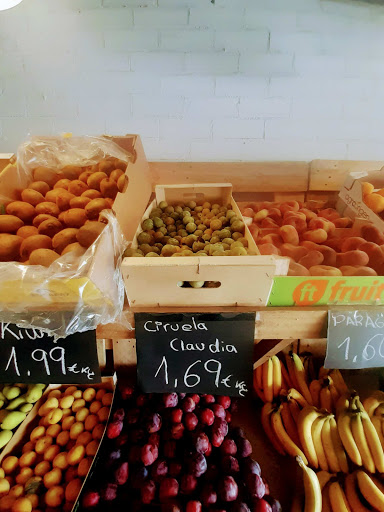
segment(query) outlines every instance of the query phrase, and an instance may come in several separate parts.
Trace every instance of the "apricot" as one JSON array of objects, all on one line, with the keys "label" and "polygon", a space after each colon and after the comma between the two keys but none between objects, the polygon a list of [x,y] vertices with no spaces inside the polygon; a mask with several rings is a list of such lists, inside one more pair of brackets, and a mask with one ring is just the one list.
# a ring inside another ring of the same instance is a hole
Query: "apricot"
[{"label": "apricot", "polygon": [[105,389],[101,388],[97,391],[96,396],[96,400],[101,401],[103,396],[108,392]]},{"label": "apricot", "polygon": [[38,426],[33,429],[30,435],[30,440],[34,442],[35,442],[46,435],[46,431],[45,427],[41,426]]},{"label": "apricot", "polygon": [[55,204],[56,204],[58,198],[61,194],[66,193],[67,193],[67,190],[64,188],[54,188],[54,189],[49,191],[45,196],[45,201],[47,202],[51,202]]},{"label": "apricot", "polygon": [[104,433],[105,427],[105,425],[103,424],[99,424],[95,426],[92,432],[92,438],[100,441],[102,438]]},{"label": "apricot", "polygon": [[51,466],[49,461],[44,460],[36,465],[34,472],[36,476],[40,476],[42,477],[51,470]]},{"label": "apricot", "polygon": [[56,508],[60,506],[64,500],[65,494],[63,487],[59,486],[54,486],[50,488],[49,488],[46,494],[45,495],[45,502],[48,507]]},{"label": "apricot", "polygon": [[322,217],[333,222],[340,217],[339,213],[333,208],[328,208],[321,210],[318,212],[318,216],[321,217]]},{"label": "apricot", "polygon": [[311,230],[322,229],[328,233],[332,233],[335,229],[335,224],[332,222],[324,218],[319,217],[315,219],[313,219],[309,222],[308,227]]},{"label": "apricot", "polygon": [[86,455],[91,457],[95,455],[97,452],[99,444],[99,441],[97,440],[93,440],[86,446],[85,451],[86,449]]},{"label": "apricot", "polygon": [[353,220],[348,217],[342,217],[338,219],[335,219],[333,222],[336,228],[346,228],[351,227],[353,222],[351,221]]},{"label": "apricot", "polygon": [[12,496],[17,499],[18,498],[23,496],[24,494],[24,485],[20,484],[16,484],[18,485],[14,485],[10,490],[9,495]]},{"label": "apricot", "polygon": [[90,413],[89,409],[85,407],[83,407],[76,412],[76,422],[84,422],[87,417]]},{"label": "apricot", "polygon": [[31,189],[35,190],[42,194],[44,197],[46,194],[50,189],[50,187],[46,182],[42,181],[35,181],[30,184],[28,188]]},{"label": "apricot", "polygon": [[22,226],[22,227],[18,229],[16,235],[24,239],[29,237],[32,236],[39,234],[38,230],[36,227],[32,226]]},{"label": "apricot", "polygon": [[74,242],[74,243],[67,245],[61,254],[64,255],[71,252],[74,253],[75,256],[79,257],[83,255],[85,253],[86,249],[79,244],[78,242]]},{"label": "apricot", "polygon": [[336,254],[336,263],[337,267],[348,265],[352,265],[365,266],[369,263],[369,256],[364,252],[360,250],[352,250],[347,252]]},{"label": "apricot", "polygon": [[68,210],[67,210],[63,216],[66,226],[72,228],[79,228],[83,226],[87,220],[88,219],[87,214],[85,209],[77,208],[72,208]]},{"label": "apricot", "polygon": [[6,495],[0,498],[0,512],[11,512],[13,503],[17,500],[16,499],[14,496]]},{"label": "apricot", "polygon": [[47,472],[43,477],[43,481],[46,488],[49,489],[57,485],[61,482],[62,478],[62,472],[60,468],[56,467],[54,467],[51,471]]},{"label": "apricot", "polygon": [[119,169],[114,169],[111,173],[109,177],[117,183],[118,183],[119,180],[121,176],[124,176],[124,174],[123,170]]},{"label": "apricot", "polygon": [[87,457],[85,458],[83,458],[80,462],[77,471],[79,477],[85,478],[87,475],[92,464],[93,457]]},{"label": "apricot", "polygon": [[91,200],[89,197],[79,196],[74,196],[70,201],[70,208],[79,208],[84,209],[85,207]]},{"label": "apricot", "polygon": [[61,421],[63,414],[61,409],[59,408],[58,408],[50,411],[49,412],[46,416],[46,417],[48,424],[53,425],[58,423]]},{"label": "apricot", "polygon": [[99,171],[94,173],[90,176],[89,177],[87,181],[87,184],[90,189],[94,189],[98,191],[100,191],[100,187],[101,181],[102,181],[107,178],[108,178],[107,174],[104,172]]},{"label": "apricot", "polygon": [[289,243],[293,245],[299,245],[299,236],[297,231],[293,226],[289,225],[284,225],[280,227],[279,232],[284,242],[285,243]]},{"label": "apricot", "polygon": [[77,478],[68,483],[65,490],[65,497],[67,501],[71,502],[75,502],[80,492],[82,485],[82,480],[78,478]]},{"label": "apricot", "polygon": [[358,249],[361,244],[365,243],[365,242],[364,238],[355,236],[357,237],[347,237],[343,239],[340,248],[341,252],[345,252]]},{"label": "apricot", "polygon": [[[19,461],[19,467],[21,468],[25,468],[23,467],[29,468],[33,465],[35,464],[37,456],[38,451],[31,451],[32,452],[26,452],[20,456]],[[39,442],[40,444],[42,440],[38,440],[36,444],[35,449],[36,450]]]},{"label": "apricot", "polygon": [[83,168],[79,166],[73,165],[65,165],[61,170],[65,177],[66,178],[70,180],[74,180],[78,178],[81,174],[83,172]]},{"label": "apricot", "polygon": [[364,196],[364,203],[375,213],[381,213],[384,209],[384,198],[382,195],[375,193],[371,193],[371,194]]},{"label": "apricot", "polygon": [[114,159],[113,160],[104,159],[106,160],[101,160],[98,165],[98,171],[106,173],[108,176],[111,175],[112,171],[114,171],[116,167]]},{"label": "apricot", "polygon": [[27,497],[18,497],[12,506],[12,512],[32,512],[32,504],[30,500],[29,501]]},{"label": "apricot", "polygon": [[39,408],[38,413],[41,416],[45,416],[50,411],[59,407],[59,402],[57,398],[55,397],[51,397],[46,400],[46,402]]},{"label": "apricot", "polygon": [[35,449],[36,453],[43,454],[53,443],[53,438],[50,436],[45,436],[37,441],[35,447]]},{"label": "apricot", "polygon": [[77,468],[72,466],[70,466],[66,469],[64,479],[66,483],[68,483],[79,476],[78,473]]},{"label": "apricot", "polygon": [[66,452],[61,452],[57,454],[52,463],[54,468],[57,468],[61,470],[65,470],[68,466],[68,453]]},{"label": "apricot", "polygon": [[129,181],[128,176],[124,175],[121,175],[117,181],[117,187],[119,192],[122,193],[126,191]]},{"label": "apricot", "polygon": [[47,214],[56,217],[58,217],[60,211],[56,203],[50,201],[47,201],[40,203],[35,207],[36,213],[37,215],[42,214]]},{"label": "apricot", "polygon": [[[97,415],[99,419],[100,422],[105,422],[108,420],[109,412],[109,407],[103,407],[98,411]],[[87,420],[89,418],[88,416]]]},{"label": "apricot", "polygon": [[118,192],[118,188],[117,184],[114,180],[110,178],[105,178],[107,179],[103,179],[100,183],[100,191],[102,195],[104,198],[108,198],[115,199],[116,196]]},{"label": "apricot", "polygon": [[26,223],[30,222],[35,214],[35,207],[30,204],[30,203],[22,201],[13,201],[6,206],[6,214],[11,215],[17,217]]},{"label": "apricot", "polygon": [[1,480],[0,478],[0,496],[3,496],[9,492],[10,488],[11,487],[9,482],[6,478],[2,478]]},{"label": "apricot", "polygon": [[75,390],[72,394],[74,396],[75,400],[83,398],[82,397],[82,391],[79,389]]},{"label": "apricot", "polygon": [[[77,465],[78,465],[83,458],[84,458],[86,451],[85,447],[83,445],[77,444],[79,445],[75,445],[68,453],[67,456],[68,464],[72,466]],[[90,445],[93,441],[89,443]]]},{"label": "apricot", "polygon": [[64,418],[62,422],[62,429],[65,430],[70,430],[70,429],[75,422],[75,417],[73,416],[69,416],[65,418]]},{"label": "apricot", "polygon": [[87,402],[91,402],[95,399],[96,395],[96,390],[93,388],[88,388],[84,390],[83,395],[82,395],[84,400]]},{"label": "apricot", "polygon": [[60,447],[65,447],[69,441],[70,437],[70,432],[67,430],[63,431],[61,431],[58,435],[56,441],[57,445],[62,446]]},{"label": "apricot", "polygon": [[84,183],[87,184],[87,181],[90,175],[91,176],[93,173],[94,172],[90,170],[86,170],[81,173],[78,179]]},{"label": "apricot", "polygon": [[101,421],[103,421],[100,417],[104,418],[105,416],[105,411],[102,411],[107,408],[101,408],[97,413],[97,415],[93,414],[90,414],[86,419],[84,424],[85,430],[90,431],[92,431],[97,424]]},{"label": "apricot", "polygon": [[316,265],[319,265],[323,263],[324,258],[323,254],[319,251],[315,250],[311,250],[297,262],[301,265],[302,265],[308,269]]},{"label": "apricot", "polygon": [[79,179],[78,180],[74,180],[69,184],[68,188],[68,192],[69,192],[75,196],[80,196],[85,192],[87,191],[89,187],[84,182]]},{"label": "apricot", "polygon": [[35,181],[43,181],[52,187],[53,187],[55,183],[64,177],[63,172],[43,166],[38,166],[40,167],[35,168],[33,172],[33,176]]},{"label": "apricot", "polygon": [[103,395],[101,402],[102,401],[103,406],[110,406],[112,403],[113,397],[113,393],[110,392]]},{"label": "apricot", "polygon": [[340,270],[338,268],[330,266],[324,265],[318,265],[311,267],[309,270],[310,275],[315,276],[341,276],[342,274]]},{"label": "apricot", "polygon": [[81,422],[74,422],[70,429],[70,439],[76,440],[80,434],[84,431],[84,424]]},{"label": "apricot", "polygon": [[32,506],[32,509],[35,510],[37,509],[39,502],[39,496],[36,494],[28,494],[24,497],[28,500],[29,500]]},{"label": "apricot", "polygon": [[[83,431],[85,432],[80,433],[76,440],[76,444],[81,444],[85,446],[90,442],[92,441],[93,437],[92,433],[88,431]],[[104,430],[104,425],[100,424],[97,424],[95,428],[99,425],[101,425]]]},{"label": "apricot", "polygon": [[101,409],[102,405],[102,403],[98,400],[94,400],[90,405],[89,409],[91,414],[97,414],[97,412]]},{"label": "apricot", "polygon": [[305,240],[316,242],[321,244],[327,240],[328,236],[327,232],[323,229],[319,228],[317,229],[307,231],[302,234],[302,238]]},{"label": "apricot", "polygon": [[[48,447],[46,451],[44,453],[44,459],[45,461],[52,462],[55,458],[60,452],[60,447],[57,443],[56,445],[52,445]],[[61,434],[60,432],[59,437]]]},{"label": "apricot", "polygon": [[69,386],[69,387],[65,389],[64,394],[66,396],[71,395],[79,389],[75,386]]},{"label": "apricot", "polygon": [[107,209],[108,209],[108,204],[106,200],[102,198],[98,198],[92,200],[86,205],[85,210],[87,218],[91,220],[97,220],[102,210]]},{"label": "apricot", "polygon": [[[8,456],[2,461],[1,466],[7,476],[11,474],[18,468],[19,464],[19,459],[15,456]],[[0,491],[1,493],[1,488]]]},{"label": "apricot", "polygon": [[67,417],[72,415],[72,412],[70,408],[64,408],[63,410],[62,408],[63,414],[63,419]]},{"label": "apricot", "polygon": [[361,187],[363,196],[370,194],[374,192],[374,187],[371,183],[367,182],[361,182]]},{"label": "apricot", "polygon": [[[21,485],[25,485],[28,480],[32,477],[33,477],[34,473],[33,469],[27,465],[20,464],[20,468],[21,468],[19,473],[16,477],[15,480],[17,484]],[[28,452],[31,453],[35,453],[33,452]],[[18,461],[21,462],[21,461],[22,460]],[[26,455],[28,454],[23,454]]]},{"label": "apricot", "polygon": [[85,407],[86,403],[84,399],[82,398],[76,398],[72,406],[72,410],[75,414],[76,413],[81,409]]},{"label": "apricot", "polygon": [[32,205],[33,206],[35,206],[45,200],[44,196],[39,192],[33,189],[26,188],[21,193],[22,202],[23,201]]},{"label": "apricot", "polygon": [[71,408],[74,401],[74,397],[71,395],[65,395],[60,399],[59,406],[63,409]]}]

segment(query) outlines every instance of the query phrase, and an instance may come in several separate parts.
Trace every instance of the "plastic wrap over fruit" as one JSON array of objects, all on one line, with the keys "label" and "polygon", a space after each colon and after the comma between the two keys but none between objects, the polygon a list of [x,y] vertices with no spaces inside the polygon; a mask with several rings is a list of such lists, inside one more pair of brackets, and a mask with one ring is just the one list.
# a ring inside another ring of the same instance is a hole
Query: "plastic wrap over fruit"
[{"label": "plastic wrap over fruit", "polygon": [[[40,183],[48,182],[47,171],[59,173],[62,181],[79,181],[69,175],[80,167],[95,166],[108,157],[115,162],[128,163],[131,155],[112,141],[101,137],[33,137],[19,147],[17,155],[17,166],[6,170],[6,178],[0,175],[0,198],[2,213],[0,217],[0,231],[4,248],[0,245],[0,322],[11,322],[23,327],[37,328],[56,338],[62,338],[75,333],[95,329],[98,324],[111,323],[121,316],[124,300],[124,285],[120,270],[121,259],[127,244],[111,207],[113,199],[93,217],[89,215],[78,225],[79,213],[84,214],[84,208],[63,209],[62,213],[43,211],[44,204],[54,209],[55,203],[46,199],[36,205],[33,216],[29,218],[26,209],[30,203],[23,198],[26,189],[32,181],[37,182],[36,169],[43,169],[44,177]],[[6,225],[23,217],[24,225],[15,232],[2,230],[2,219]],[[16,210],[10,214],[7,210],[10,204]],[[17,203],[22,203],[20,215]],[[51,194],[60,189],[52,187]],[[59,217],[63,215],[67,216],[63,222]],[[76,223],[70,217],[74,212]],[[65,169],[66,177],[60,174]],[[59,198],[64,198],[65,189]],[[72,194],[80,199],[80,194]]]}]

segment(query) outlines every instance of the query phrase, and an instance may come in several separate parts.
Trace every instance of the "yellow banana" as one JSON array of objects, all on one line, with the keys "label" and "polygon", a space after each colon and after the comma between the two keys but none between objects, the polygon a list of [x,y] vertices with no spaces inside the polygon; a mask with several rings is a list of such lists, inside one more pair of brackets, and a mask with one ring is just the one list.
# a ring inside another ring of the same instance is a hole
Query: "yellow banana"
[{"label": "yellow banana", "polygon": [[353,413],[350,424],[353,437],[359,450],[362,460],[363,466],[371,473],[375,473],[375,464],[367,442],[362,423],[361,413]]},{"label": "yellow banana", "polygon": [[353,512],[350,507],[344,492],[338,481],[331,483],[329,487],[329,495],[332,508],[333,512]]},{"label": "yellow banana", "polygon": [[[352,408],[352,397],[350,392],[345,392],[347,393],[342,394],[339,399],[336,405],[336,411],[335,409],[337,419],[340,413]],[[356,406],[353,407],[356,409]]]},{"label": "yellow banana", "polygon": [[332,404],[332,399],[330,390],[327,384],[326,386],[322,387],[320,393],[320,406],[321,408],[326,410],[330,413],[332,413],[333,409]]},{"label": "yellow banana", "polygon": [[301,410],[299,405],[295,399],[291,399],[286,403],[288,403],[290,410],[291,415],[296,425],[297,425],[298,417]]},{"label": "yellow banana", "polygon": [[361,415],[361,419],[363,428],[369,449],[373,459],[376,468],[379,473],[384,473],[384,454],[380,438],[377,433],[375,428],[371,420],[367,414],[364,411]]},{"label": "yellow banana", "polygon": [[330,376],[329,378],[329,389],[331,394],[332,404],[332,411],[335,411],[336,407],[336,405],[340,396],[340,395],[334,383]]},{"label": "yellow banana", "polygon": [[372,512],[370,508],[369,510],[362,502],[359,496],[357,489],[357,482],[356,473],[352,473],[346,476],[345,481],[344,488],[347,500],[353,512]]},{"label": "yellow banana", "polygon": [[327,420],[327,416],[318,416],[315,420],[312,425],[311,432],[314,445],[316,453],[318,459],[319,467],[324,471],[329,471],[329,467],[324,448],[322,441],[322,437],[321,434],[324,422]]},{"label": "yellow banana", "polygon": [[272,360],[273,374],[273,395],[274,397],[278,397],[280,393],[282,386],[282,378],[281,363],[279,359],[275,354],[271,359]]},{"label": "yellow banana", "polygon": [[374,414],[382,417],[383,415],[384,417],[384,403],[381,403],[376,409]]},{"label": "yellow banana", "polygon": [[273,393],[273,365],[272,360],[270,357],[262,366],[263,369],[262,374],[263,389],[266,402],[272,402],[274,394]]},{"label": "yellow banana", "polygon": [[331,501],[330,503],[329,491],[330,483],[326,484],[322,491],[322,512],[333,512],[332,510]]},{"label": "yellow banana", "polygon": [[348,462],[346,454],[339,434],[337,424],[335,419],[332,415],[329,420],[332,442],[338,461],[340,469],[344,474],[349,472]]},{"label": "yellow banana", "polygon": [[282,455],[286,455],[286,452],[278,439],[272,429],[271,424],[271,414],[273,410],[273,406],[270,402],[264,403],[261,413],[261,422],[264,430],[267,436],[274,447],[278,453]]},{"label": "yellow banana", "polygon": [[293,399],[303,408],[309,405],[310,405],[303,396],[297,389],[293,388],[292,388],[288,390],[287,398],[288,397],[289,399]]},{"label": "yellow banana", "polygon": [[383,450],[384,450],[384,438],[382,430],[382,422],[381,418],[377,416],[373,416],[371,419],[373,425],[375,429],[380,440],[381,445]]},{"label": "yellow banana", "polygon": [[291,387],[296,389],[299,390],[299,386],[296,377],[294,364],[290,354],[285,354],[287,369],[288,369],[289,379],[291,383]]},{"label": "yellow banana", "polygon": [[341,471],[341,469],[337,455],[333,444],[331,432],[330,420],[330,416],[327,416],[322,426],[321,435],[321,439],[324,450],[329,467],[329,471],[333,473],[337,473]]},{"label": "yellow banana", "polygon": [[287,433],[283,425],[280,411],[280,407],[279,407],[271,413],[271,426],[273,431],[286,452],[291,456],[295,457],[300,456],[303,460],[306,465],[308,462],[306,457],[302,450],[293,442]]},{"label": "yellow banana", "polygon": [[326,471],[322,471],[324,470],[317,472],[317,475],[319,482],[321,490],[323,490],[330,480],[334,475]]},{"label": "yellow banana", "polygon": [[303,396],[310,405],[312,405],[312,398],[308,386],[306,379],[306,374],[305,369],[302,362],[300,358],[297,354],[293,353],[292,352],[291,357],[294,364],[294,368],[297,384],[298,382],[298,389]]},{"label": "yellow banana", "polygon": [[320,407],[320,395],[321,385],[319,380],[312,380],[309,386],[309,390],[311,394],[313,405],[317,407]]},{"label": "yellow banana", "polygon": [[292,440],[296,445],[300,447],[300,440],[298,435],[297,428],[296,424],[292,417],[289,406],[288,402],[283,402],[281,408],[281,415],[284,427],[287,433]]},{"label": "yellow banana", "polygon": [[363,462],[359,449],[356,444],[354,437],[351,430],[351,415],[345,411],[344,413],[340,413],[337,423],[338,432],[343,445],[346,451],[352,462],[358,466],[362,466]]},{"label": "yellow banana", "polygon": [[304,512],[322,512],[322,498],[321,489],[319,481],[315,472],[305,464],[301,457],[297,457],[296,459],[299,465],[303,471],[303,477],[304,487],[305,501]]},{"label": "yellow banana", "polygon": [[281,360],[280,362],[281,363],[282,381],[283,389],[287,390],[292,387],[292,384],[287,370],[285,366]]},{"label": "yellow banana", "polygon": [[378,398],[374,396],[370,396],[364,400],[363,403],[364,408],[368,415],[371,417],[375,414],[375,411],[379,405],[381,405],[382,402],[378,400]]},{"label": "yellow banana", "polygon": [[376,483],[377,483],[376,479],[375,479],[363,471],[359,470],[356,474],[358,486],[361,493],[368,503],[376,510],[380,512],[384,512],[384,495]]},{"label": "yellow banana", "polygon": [[260,399],[264,402],[266,402],[265,396],[263,391],[262,376],[263,369],[262,368],[263,365],[259,365],[256,369],[254,373],[254,383],[256,380],[256,384],[254,387],[255,390]]},{"label": "yellow banana", "polygon": [[343,377],[339,369],[335,369],[331,370],[330,375],[337,390],[339,395],[341,395],[344,393],[348,392],[348,387],[345,382]]},{"label": "yellow banana", "polygon": [[299,414],[297,426],[300,440],[303,450],[306,455],[310,465],[316,469],[319,467],[319,463],[312,436],[312,427],[313,423],[321,414],[318,409],[312,406],[306,406]]}]

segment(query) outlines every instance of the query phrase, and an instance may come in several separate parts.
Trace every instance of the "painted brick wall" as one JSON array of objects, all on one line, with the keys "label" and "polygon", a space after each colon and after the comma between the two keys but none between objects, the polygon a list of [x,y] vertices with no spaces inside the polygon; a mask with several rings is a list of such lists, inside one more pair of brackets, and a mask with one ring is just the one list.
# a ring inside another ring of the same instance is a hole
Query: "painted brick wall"
[{"label": "painted brick wall", "polygon": [[29,134],[47,134],[68,131],[79,134],[120,134],[134,132],[142,135],[148,157],[153,160],[231,160],[343,158],[356,159],[384,159],[384,5],[350,0],[216,0],[216,6],[205,0],[25,0],[18,7],[0,13],[0,151],[15,151],[19,143]]}]

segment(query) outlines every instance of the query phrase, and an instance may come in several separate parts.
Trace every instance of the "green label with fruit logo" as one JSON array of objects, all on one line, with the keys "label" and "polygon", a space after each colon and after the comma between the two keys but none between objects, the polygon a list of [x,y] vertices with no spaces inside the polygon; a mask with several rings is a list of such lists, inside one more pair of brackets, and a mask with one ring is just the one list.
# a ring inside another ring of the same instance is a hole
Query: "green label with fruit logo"
[{"label": "green label with fruit logo", "polygon": [[384,304],[384,277],[316,277],[312,276],[304,277],[297,277],[282,276],[274,278],[273,286],[268,302],[268,306],[322,306],[330,304]]}]

